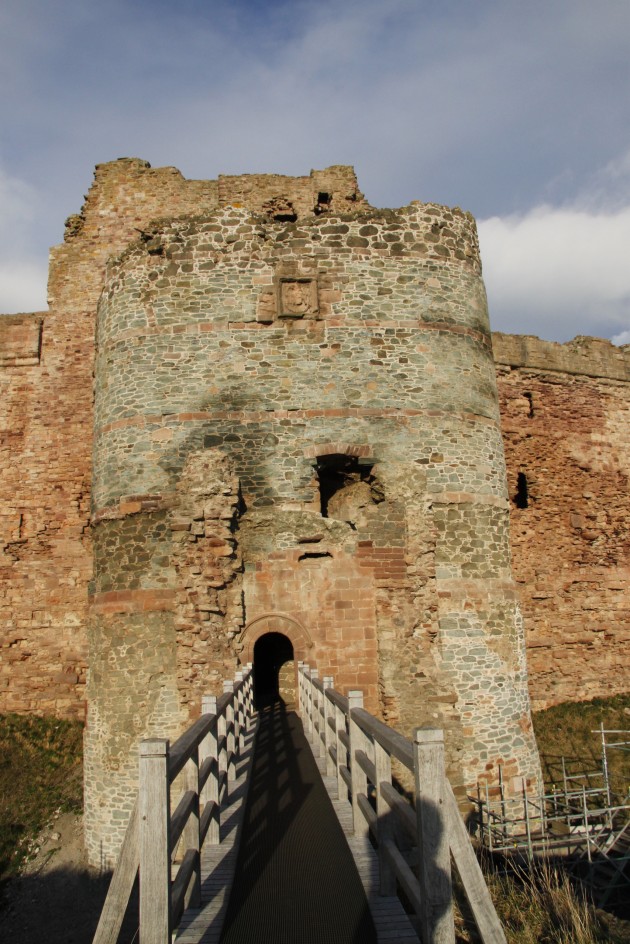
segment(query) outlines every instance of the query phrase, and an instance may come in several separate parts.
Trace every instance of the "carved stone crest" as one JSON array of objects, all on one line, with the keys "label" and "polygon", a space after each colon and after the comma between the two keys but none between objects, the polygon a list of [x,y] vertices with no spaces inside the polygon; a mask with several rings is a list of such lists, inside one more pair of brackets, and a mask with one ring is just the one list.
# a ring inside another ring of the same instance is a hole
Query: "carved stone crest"
[{"label": "carved stone crest", "polygon": [[317,283],[315,279],[303,278],[283,278],[279,280],[278,303],[278,316],[286,318],[302,318],[306,316],[313,315],[318,312],[318,302]]}]

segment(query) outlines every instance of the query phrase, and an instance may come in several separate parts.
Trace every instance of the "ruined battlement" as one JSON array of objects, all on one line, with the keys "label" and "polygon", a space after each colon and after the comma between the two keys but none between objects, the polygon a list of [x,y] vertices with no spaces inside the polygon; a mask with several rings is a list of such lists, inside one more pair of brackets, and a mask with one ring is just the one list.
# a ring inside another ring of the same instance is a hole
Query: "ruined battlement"
[{"label": "ruined battlement", "polygon": [[152,168],[149,162],[135,158],[122,158],[96,166],[93,184],[79,213],[70,216],[66,222],[65,241],[70,242],[79,238],[87,239],[103,235],[112,223],[132,215],[139,221],[146,220],[152,204],[167,216],[202,215],[219,206],[241,206],[272,219],[280,218],[287,222],[332,211],[342,212],[370,206],[361,193],[352,166],[337,165],[321,170],[312,170],[308,176],[298,177],[270,174],[221,175],[215,180],[187,180],[176,167]]},{"label": "ruined battlement", "polygon": [[494,357],[496,364],[525,370],[546,371],[593,378],[607,378],[613,380],[630,382],[630,345],[616,346],[609,340],[585,336],[577,336],[572,340],[563,344],[542,340],[535,336],[527,335],[510,335],[494,331],[492,338]]}]

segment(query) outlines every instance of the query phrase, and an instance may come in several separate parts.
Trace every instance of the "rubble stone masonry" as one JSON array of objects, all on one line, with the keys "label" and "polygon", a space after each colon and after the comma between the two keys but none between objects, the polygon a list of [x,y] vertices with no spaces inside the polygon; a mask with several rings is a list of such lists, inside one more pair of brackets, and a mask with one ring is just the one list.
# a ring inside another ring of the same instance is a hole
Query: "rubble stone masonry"
[{"label": "rubble stone masonry", "polygon": [[[536,705],[624,690],[628,645],[628,352],[589,338],[562,345],[495,334],[493,359],[474,220],[461,210],[416,202],[397,210],[375,210],[364,200],[351,168],[336,166],[297,179],[262,174],[188,182],[173,168],[152,169],[145,161],[125,159],[100,166],[81,213],[68,219],[65,243],[52,251],[48,312],[0,318],[0,709],[83,716],[86,697],[86,816],[90,855],[95,864],[114,857],[129,813],[139,737],[176,733],[198,711],[202,691],[220,691],[221,680],[275,638],[285,639],[295,658],[312,662],[341,689],[363,688],[368,707],[402,730],[424,722],[445,727],[450,776],[461,793],[481,775],[494,782],[500,762],[508,784],[535,783],[540,774],[529,714],[525,644],[527,638],[530,690]],[[510,566],[510,516],[514,570]]]}]

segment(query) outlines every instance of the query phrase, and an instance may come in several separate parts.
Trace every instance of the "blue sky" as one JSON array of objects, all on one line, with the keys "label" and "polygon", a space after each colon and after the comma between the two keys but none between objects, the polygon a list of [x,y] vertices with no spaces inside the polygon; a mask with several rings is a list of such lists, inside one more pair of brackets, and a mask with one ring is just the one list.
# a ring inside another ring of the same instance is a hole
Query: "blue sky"
[{"label": "blue sky", "polygon": [[271,172],[298,174],[334,163],[354,163],[365,195],[376,206],[399,206],[416,199],[462,206],[477,216],[493,328],[561,340],[587,333],[630,343],[630,0],[342,0],[201,2],[197,0],[5,0],[0,11],[0,312],[44,308],[48,246],[62,241],[64,217],[79,210],[95,164],[122,156],[140,156],[155,165],[176,165],[186,177],[211,178],[220,173]]}]

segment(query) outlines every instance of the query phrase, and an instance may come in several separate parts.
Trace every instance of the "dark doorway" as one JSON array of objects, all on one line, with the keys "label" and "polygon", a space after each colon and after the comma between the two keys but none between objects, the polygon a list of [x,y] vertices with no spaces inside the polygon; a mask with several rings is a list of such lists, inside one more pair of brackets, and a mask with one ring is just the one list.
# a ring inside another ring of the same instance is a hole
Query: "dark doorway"
[{"label": "dark doorway", "polygon": [[260,708],[280,700],[284,701],[287,709],[295,709],[295,676],[294,653],[291,641],[282,633],[272,632],[259,637],[254,646],[254,690],[256,707]]}]

